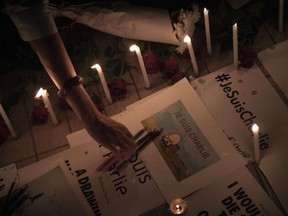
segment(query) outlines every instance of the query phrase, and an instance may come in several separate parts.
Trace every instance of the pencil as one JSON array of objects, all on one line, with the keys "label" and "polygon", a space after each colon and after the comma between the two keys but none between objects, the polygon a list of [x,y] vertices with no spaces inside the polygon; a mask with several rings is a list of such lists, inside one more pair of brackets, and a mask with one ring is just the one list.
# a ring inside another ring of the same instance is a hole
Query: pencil
[{"label": "pencil", "polygon": [[16,182],[16,177],[13,182],[11,184],[6,197],[4,202],[4,206],[7,204],[10,197],[14,189]]},{"label": "pencil", "polygon": [[135,140],[139,138],[145,131],[145,128],[142,128],[142,129],[138,131],[134,136],[133,134],[133,139]]},{"label": "pencil", "polygon": [[[155,139],[162,133],[162,129],[160,130],[156,130],[148,132],[148,133],[137,142],[137,146],[138,145],[136,153],[139,153],[140,151],[141,150]],[[129,161],[124,161],[120,163],[116,166],[116,168],[114,169],[118,170],[124,166]]]}]

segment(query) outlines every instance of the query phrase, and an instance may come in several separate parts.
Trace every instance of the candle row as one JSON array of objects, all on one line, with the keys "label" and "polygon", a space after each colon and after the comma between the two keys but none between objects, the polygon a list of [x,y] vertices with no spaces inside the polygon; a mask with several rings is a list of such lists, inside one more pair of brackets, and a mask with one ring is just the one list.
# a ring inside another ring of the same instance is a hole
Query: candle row
[{"label": "candle row", "polygon": [[[47,91],[46,89],[40,88],[35,97],[35,98],[39,98],[42,97],[44,103],[47,108],[50,115],[54,124],[58,124],[58,121],[55,114],[50,102]],[[259,127],[257,124],[253,124],[252,127],[254,146],[254,159],[256,163],[259,163],[260,159],[260,155],[259,134]],[[100,77],[101,82],[104,88],[104,91],[106,95],[109,102],[112,103],[112,99],[110,95],[104,75],[100,65],[96,64],[91,67],[97,69],[98,72]],[[13,137],[17,138],[18,136],[13,127],[7,115],[4,110],[2,105],[0,103],[0,112],[7,126]]]},{"label": "candle row", "polygon": [[[139,46],[138,46],[134,44],[130,46],[130,51],[133,52],[135,51],[136,53],[139,64],[142,73],[143,79],[144,77],[145,87],[146,89],[150,89],[151,87],[149,79],[147,73],[144,63],[143,59]],[[101,67],[99,64],[96,64],[90,67],[93,69],[96,69],[98,73],[105,95],[110,105],[113,102],[105,77]]]},{"label": "candle row", "polygon": [[[208,55],[211,55],[212,53],[211,38],[210,30],[209,17],[209,9],[208,11],[205,7],[203,11],[204,16],[205,30],[206,39],[207,51]],[[233,62],[235,67],[237,68],[238,66],[238,30],[237,23],[236,23],[232,26],[233,36]],[[193,68],[194,71],[196,76],[198,76],[198,68],[195,56],[194,54],[193,45],[191,41],[191,39],[188,35],[184,37],[184,42],[188,44],[187,45],[191,60]]]}]

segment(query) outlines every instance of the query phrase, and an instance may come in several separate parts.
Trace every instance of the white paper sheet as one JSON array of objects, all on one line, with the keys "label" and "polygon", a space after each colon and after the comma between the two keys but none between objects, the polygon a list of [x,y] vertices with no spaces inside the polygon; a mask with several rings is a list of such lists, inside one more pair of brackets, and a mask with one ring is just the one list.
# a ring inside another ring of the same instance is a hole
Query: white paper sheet
[{"label": "white paper sheet", "polygon": [[[118,171],[113,166],[108,172],[96,172],[95,170],[98,165],[109,156],[111,152],[104,148],[99,146],[87,133],[85,129],[67,135],[70,146],[74,146],[71,150],[67,151],[63,157],[68,160],[72,170],[86,169],[96,198],[103,215],[113,215],[116,211],[118,215],[133,216],[142,214],[166,202],[165,200],[142,160],[139,156],[135,156],[130,159],[126,168]],[[87,143],[80,142],[85,139]]]},{"label": "white paper sheet", "polygon": [[270,48],[268,48],[258,53],[258,57],[260,61],[276,83],[277,83],[281,90],[283,91],[287,98],[288,98],[288,78],[287,74],[288,62],[287,60],[288,56],[288,40],[281,42]]},{"label": "white paper sheet", "polygon": [[[26,178],[27,182],[20,187],[26,187],[27,189],[23,197],[25,197],[23,202],[15,211],[15,215],[85,215],[94,215],[84,197],[75,180],[64,163],[63,158],[59,157],[51,163],[46,164],[42,163],[41,172],[37,172],[37,163],[34,163],[26,167],[25,170],[33,173],[35,170],[35,175],[29,179]],[[20,175],[20,181],[22,176]]]},{"label": "white paper sheet", "polygon": [[4,167],[0,168],[0,198],[6,195],[7,195],[8,192],[10,188],[12,183],[15,181],[19,182],[18,181],[18,173],[15,163],[8,165]]},{"label": "white paper sheet", "polygon": [[[264,173],[286,210],[288,212],[288,190],[285,183],[288,182],[287,163],[286,155],[288,154],[287,141],[288,110],[287,107],[262,72],[256,65],[250,69],[244,70],[245,69],[237,70],[231,65],[214,72],[204,77],[198,79],[192,82],[194,87],[206,106],[214,117],[220,126],[231,139],[231,143],[247,161],[253,159],[253,138],[249,128],[253,123],[257,123],[260,128],[260,137],[261,155],[260,168]],[[229,76],[229,80],[217,81],[222,74]],[[250,120],[245,123],[239,116],[246,111],[244,117]],[[242,110],[241,112],[237,112],[237,109]]]},{"label": "white paper sheet", "polygon": [[133,106],[121,114],[116,116],[116,120],[126,125],[129,129],[138,130],[142,128],[141,121],[162,110],[163,110],[175,102],[181,100],[188,112],[196,123],[212,147],[219,157],[219,160],[206,168],[188,177],[181,181],[177,181],[167,164],[157,149],[154,144],[149,145],[146,149],[141,152],[141,157],[152,175],[155,181],[165,197],[168,203],[176,197],[183,197],[203,187],[219,178],[224,173],[228,173],[240,165],[245,163],[241,156],[237,153],[221,130],[204,105],[187,80],[183,79],[166,90],[159,93],[153,97],[136,106]]},{"label": "white paper sheet", "polygon": [[98,6],[100,4],[71,5],[62,7],[58,9],[52,5],[51,9],[55,17],[60,16],[64,16],[97,30],[107,33],[125,38],[148,41],[179,45],[179,42],[173,32],[173,27],[170,19],[169,12],[167,9],[154,8],[131,5],[124,2],[117,2],[109,7]]},{"label": "white paper sheet", "polygon": [[187,201],[188,207],[187,215],[207,216],[218,215],[224,216],[229,215],[252,215],[279,216],[283,214],[265,192],[247,169],[246,167],[242,167],[227,175],[225,175],[220,179],[185,199]]}]

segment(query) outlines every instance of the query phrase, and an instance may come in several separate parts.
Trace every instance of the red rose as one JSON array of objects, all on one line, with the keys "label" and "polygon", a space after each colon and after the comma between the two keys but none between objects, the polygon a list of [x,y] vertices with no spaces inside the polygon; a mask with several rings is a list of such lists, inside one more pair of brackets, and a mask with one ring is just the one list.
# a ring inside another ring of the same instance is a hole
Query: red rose
[{"label": "red rose", "polygon": [[146,55],[143,60],[144,62],[145,67],[148,74],[154,74],[158,72],[158,70],[159,72],[162,66],[162,62],[160,61],[159,60],[153,53],[149,53],[151,54]]},{"label": "red rose", "polygon": [[255,60],[257,56],[256,52],[249,48],[250,47],[245,46],[241,46],[240,48],[239,46],[239,60],[242,67],[247,68],[251,68],[254,64]]},{"label": "red rose", "polygon": [[35,107],[32,113],[32,122],[35,124],[42,124],[47,122],[48,116],[48,112],[47,108],[46,108],[44,103],[41,103],[41,104]]},{"label": "red rose", "polygon": [[171,83],[174,84],[179,81],[185,77],[186,77],[186,74],[180,71],[179,71],[173,75],[171,79]]},{"label": "red rose", "polygon": [[118,78],[112,80],[107,84],[112,98],[112,100],[116,100],[125,97],[127,93],[126,84],[125,80]]},{"label": "red rose", "polygon": [[179,67],[178,62],[174,57],[169,57],[164,63],[163,74],[164,78],[170,78],[179,71]]},{"label": "red rose", "polygon": [[0,123],[0,145],[4,143],[10,133],[10,132],[7,127],[6,125]]}]

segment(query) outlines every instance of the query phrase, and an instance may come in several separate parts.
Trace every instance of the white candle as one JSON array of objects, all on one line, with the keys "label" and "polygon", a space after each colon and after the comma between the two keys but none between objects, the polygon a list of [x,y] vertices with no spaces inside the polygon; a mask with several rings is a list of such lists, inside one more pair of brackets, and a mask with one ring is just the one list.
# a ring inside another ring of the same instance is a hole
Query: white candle
[{"label": "white candle", "polygon": [[187,204],[185,200],[178,198],[174,199],[170,204],[170,210],[173,215],[184,215],[187,210]]},{"label": "white candle", "polygon": [[283,28],[284,14],[284,0],[279,0],[279,24],[278,29],[279,27],[279,32],[281,33],[283,32]]},{"label": "white candle", "polygon": [[238,32],[237,23],[235,23],[232,28],[233,30],[233,59],[234,65],[237,69],[238,65]]},{"label": "white candle", "polygon": [[48,95],[49,97],[47,90],[42,88],[40,88],[35,97],[38,98],[41,96],[42,96],[43,101],[51,117],[54,124],[57,125],[58,123],[58,119],[57,119],[54,111],[51,104]]},{"label": "white candle", "polygon": [[187,34],[184,39],[184,42],[187,43],[188,48],[192,64],[194,71],[196,76],[198,76],[198,67],[195,56],[192,43],[191,40],[191,39]]},{"label": "white candle", "polygon": [[144,80],[146,89],[150,89],[150,84],[147,73],[144,63],[142,55],[140,49],[137,45],[133,44],[135,45],[130,46],[130,50],[131,52],[135,51],[137,56],[140,67]]},{"label": "white candle", "polygon": [[10,132],[14,138],[17,138],[18,136],[13,127],[10,120],[9,119],[5,111],[4,110],[4,109],[1,103],[0,104],[0,111],[1,115],[5,122],[5,123],[7,126]]},{"label": "white candle", "polygon": [[211,39],[210,31],[209,16],[209,12],[205,7],[204,9],[204,13],[205,29],[206,37],[207,49],[208,55],[211,55],[212,54]]},{"label": "white candle", "polygon": [[259,138],[259,128],[257,124],[253,124],[252,128],[254,141],[254,152],[255,162],[258,163],[259,163],[260,159],[260,153]]},{"label": "white candle", "polygon": [[91,68],[95,68],[98,72],[99,77],[103,88],[104,90],[104,92],[109,103],[112,104],[113,101],[112,100],[108,86],[106,80],[104,76],[104,74],[100,65],[98,64],[96,64],[91,67]]}]

